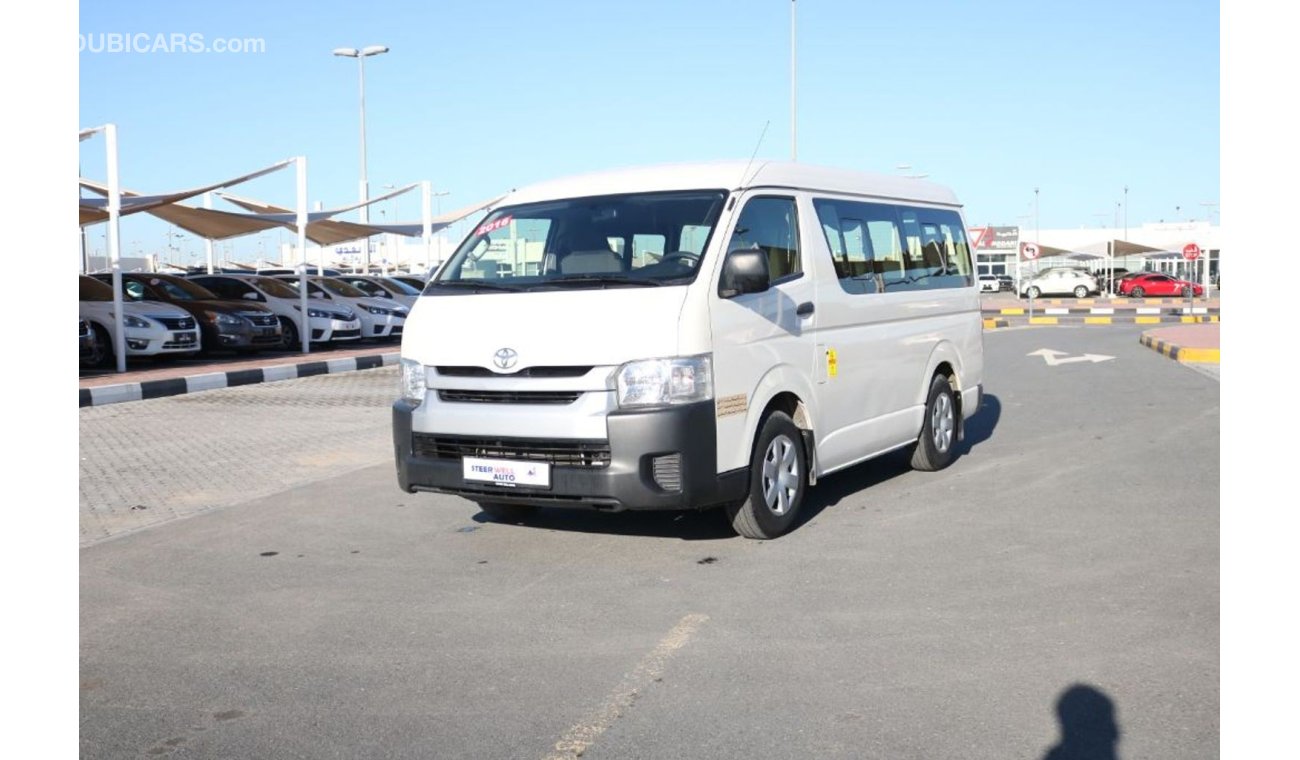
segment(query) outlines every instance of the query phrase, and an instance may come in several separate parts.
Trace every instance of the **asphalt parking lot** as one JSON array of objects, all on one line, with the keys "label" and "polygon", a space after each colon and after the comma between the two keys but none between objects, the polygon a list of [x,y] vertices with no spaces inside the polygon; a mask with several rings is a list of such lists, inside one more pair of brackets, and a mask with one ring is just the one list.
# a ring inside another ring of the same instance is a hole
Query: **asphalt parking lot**
[{"label": "asphalt parking lot", "polygon": [[825,478],[809,495],[803,525],[781,539],[761,543],[733,537],[713,513],[592,514],[549,510],[529,526],[494,523],[461,499],[396,489],[387,410],[398,383],[392,367],[80,409],[80,740],[82,757],[523,758],[1040,758],[1059,745],[1084,757],[1201,758],[1219,753],[1219,386],[1217,372],[1199,372],[1139,345],[1142,325],[1008,328],[985,333],[987,405],[971,422],[962,458],[940,473],[913,472],[894,455]]}]

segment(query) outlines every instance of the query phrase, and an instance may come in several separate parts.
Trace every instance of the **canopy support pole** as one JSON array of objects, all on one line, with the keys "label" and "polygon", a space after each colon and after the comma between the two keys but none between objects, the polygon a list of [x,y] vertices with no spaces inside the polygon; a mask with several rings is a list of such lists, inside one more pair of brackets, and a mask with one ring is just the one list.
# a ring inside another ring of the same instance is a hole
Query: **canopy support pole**
[{"label": "canopy support pole", "polygon": [[[210,275],[214,274],[214,243],[212,238],[205,237],[207,272]],[[211,192],[204,194],[203,205],[205,209],[212,209],[212,201]]]},{"label": "canopy support pole", "polygon": [[296,159],[297,179],[297,216],[296,220],[297,244],[302,254],[302,264],[299,274],[300,309],[302,330],[300,328],[301,350],[302,354],[308,354],[310,350],[309,345],[311,334],[307,279],[306,232],[308,222],[307,177],[307,158],[299,155]]},{"label": "canopy support pole", "polygon": [[426,180],[422,183],[422,238],[424,254],[424,267],[426,275],[431,266],[432,211],[432,196],[431,181]]},{"label": "canopy support pole", "polygon": [[124,313],[120,259],[120,221],[121,201],[116,124],[107,124],[104,128],[107,156],[108,204],[108,243],[114,300],[114,347],[117,372],[122,373],[126,372],[126,347],[124,329]]}]

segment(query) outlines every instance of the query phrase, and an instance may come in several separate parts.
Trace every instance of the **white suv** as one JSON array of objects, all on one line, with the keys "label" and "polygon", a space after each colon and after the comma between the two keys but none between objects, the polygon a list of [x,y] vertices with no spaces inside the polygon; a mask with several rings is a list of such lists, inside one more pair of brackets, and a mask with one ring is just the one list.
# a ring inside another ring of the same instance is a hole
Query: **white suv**
[{"label": "white suv", "polygon": [[1021,295],[1035,298],[1045,295],[1073,295],[1079,299],[1098,292],[1098,284],[1093,276],[1081,270],[1069,268],[1052,268],[1044,271],[1021,283]]}]

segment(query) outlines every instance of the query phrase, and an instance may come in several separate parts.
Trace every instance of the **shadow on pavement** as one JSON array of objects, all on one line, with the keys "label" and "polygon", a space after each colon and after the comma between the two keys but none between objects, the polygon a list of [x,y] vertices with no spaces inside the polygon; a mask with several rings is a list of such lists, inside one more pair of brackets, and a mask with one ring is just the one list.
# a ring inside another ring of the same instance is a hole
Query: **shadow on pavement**
[{"label": "shadow on pavement", "polygon": [[1043,756],[1043,760],[1118,760],[1117,747],[1121,734],[1115,718],[1115,707],[1113,701],[1102,691],[1084,684],[1075,684],[1064,691],[1057,700],[1056,711],[1061,733],[1060,740]]}]

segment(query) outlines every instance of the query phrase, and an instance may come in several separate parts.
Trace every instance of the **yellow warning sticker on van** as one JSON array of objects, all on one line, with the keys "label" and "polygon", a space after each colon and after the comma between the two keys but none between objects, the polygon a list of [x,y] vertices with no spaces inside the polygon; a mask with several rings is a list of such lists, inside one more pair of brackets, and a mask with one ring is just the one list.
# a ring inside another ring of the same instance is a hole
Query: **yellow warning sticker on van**
[{"label": "yellow warning sticker on van", "polygon": [[717,418],[731,415],[744,413],[747,409],[747,395],[743,393],[719,398],[715,402]]},{"label": "yellow warning sticker on van", "polygon": [[828,377],[833,378],[837,376],[838,369],[837,360],[837,352],[832,348],[826,350],[827,370]]}]

